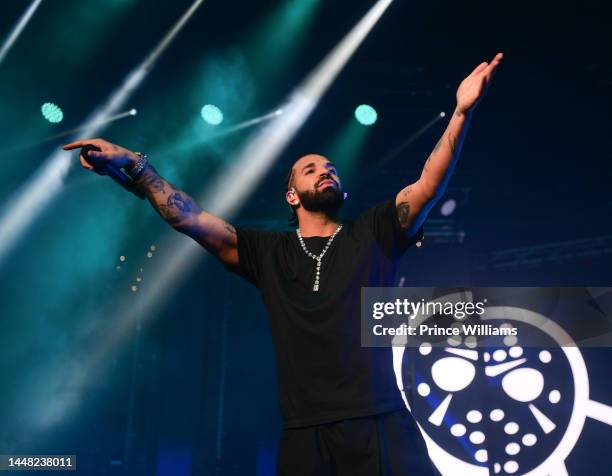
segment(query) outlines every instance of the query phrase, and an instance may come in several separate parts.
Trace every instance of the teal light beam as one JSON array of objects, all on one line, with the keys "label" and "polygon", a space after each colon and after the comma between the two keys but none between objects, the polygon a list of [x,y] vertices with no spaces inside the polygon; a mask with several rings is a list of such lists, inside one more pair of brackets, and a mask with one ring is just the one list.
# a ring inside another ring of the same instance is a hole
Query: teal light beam
[{"label": "teal light beam", "polygon": [[[89,126],[85,125],[56,133],[38,140],[30,143],[1,150],[0,154],[11,153],[24,150],[48,142],[77,133],[86,129]],[[101,121],[97,126],[103,126],[115,121],[128,117],[132,117],[137,114],[137,110],[133,108],[109,117]]]},{"label": "teal light beam", "polygon": [[407,139],[394,149],[388,154],[375,164],[377,168],[379,168],[391,161],[407,148],[411,144],[418,138],[422,135],[435,124],[446,116],[446,112],[441,112],[435,116],[435,117],[414,133]]},{"label": "teal light beam", "polygon": [[[278,8],[257,27],[257,31],[247,39],[246,44],[251,45],[249,56],[254,60],[255,67],[259,69],[258,76],[264,76],[263,83],[268,81],[264,78],[269,78],[279,71],[286,68],[291,58],[295,57],[295,52],[303,40],[309,24],[322,0],[285,0]],[[270,62],[270,54],[275,58]]]},{"label": "teal light beam", "polygon": [[350,193],[356,169],[363,158],[363,148],[373,128],[361,126],[352,116],[339,131],[328,146],[324,148],[325,155],[336,165],[341,179],[344,191]]},{"label": "teal light beam", "polygon": [[22,16],[17,24],[13,29],[5,41],[0,49],[0,65],[14,44],[32,17],[39,6],[43,0],[34,0]]},{"label": "teal light beam", "polygon": [[179,152],[184,153],[217,139],[228,135],[254,126],[277,117],[283,113],[283,109],[278,109],[274,111],[239,123],[221,130],[209,136],[204,139],[187,142],[183,141],[178,146],[159,151],[154,155],[157,157],[161,157],[170,154],[175,154]]}]

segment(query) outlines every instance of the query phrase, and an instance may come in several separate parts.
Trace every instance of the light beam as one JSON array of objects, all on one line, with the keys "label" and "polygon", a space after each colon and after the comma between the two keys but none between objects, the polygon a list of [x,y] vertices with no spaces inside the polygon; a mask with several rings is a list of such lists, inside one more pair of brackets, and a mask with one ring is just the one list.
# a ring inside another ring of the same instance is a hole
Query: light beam
[{"label": "light beam", "polygon": [[[31,142],[25,145],[17,146],[8,148],[1,151],[2,154],[15,152],[25,150],[29,148],[73,134],[86,129],[89,126],[85,125],[57,133],[34,142]],[[138,113],[136,109],[130,109],[130,110],[116,114],[107,118],[99,123],[98,126],[104,126],[110,123],[126,117],[134,116]]]},{"label": "light beam", "polygon": [[208,143],[216,139],[230,134],[256,125],[276,117],[283,113],[282,109],[278,109],[272,112],[253,118],[223,129],[218,132],[207,137],[206,139],[194,141],[187,143],[182,142],[180,146],[174,147],[155,153],[155,157],[162,157],[168,154],[175,154],[178,152],[185,152],[204,144]]},{"label": "light beam", "polygon": [[0,49],[0,65],[14,44],[18,38],[20,34],[24,29],[34,14],[36,10],[39,6],[43,0],[34,0],[30,5],[26,11],[22,16],[17,24],[13,29],[5,41]]}]

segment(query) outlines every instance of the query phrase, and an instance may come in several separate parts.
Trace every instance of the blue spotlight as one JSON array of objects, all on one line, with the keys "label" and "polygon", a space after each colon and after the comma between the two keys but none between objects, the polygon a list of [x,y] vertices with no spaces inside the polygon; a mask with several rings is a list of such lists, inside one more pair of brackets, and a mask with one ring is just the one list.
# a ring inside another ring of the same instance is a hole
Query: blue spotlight
[{"label": "blue spotlight", "polygon": [[441,214],[444,216],[450,216],[455,210],[457,206],[457,203],[453,198],[446,200],[442,205],[440,209]]},{"label": "blue spotlight", "polygon": [[221,110],[216,106],[211,104],[206,104],[208,105],[203,106],[201,110],[201,115],[205,122],[211,125],[215,126],[221,124],[223,120],[223,114]]},{"label": "blue spotlight", "polygon": [[356,118],[359,123],[365,126],[370,126],[374,124],[377,120],[378,116],[376,110],[372,107],[366,104],[362,104],[356,108],[355,113]]},{"label": "blue spotlight", "polygon": [[48,102],[41,105],[41,111],[44,118],[48,121],[52,123],[60,123],[63,119],[63,113],[60,107],[53,103]]}]

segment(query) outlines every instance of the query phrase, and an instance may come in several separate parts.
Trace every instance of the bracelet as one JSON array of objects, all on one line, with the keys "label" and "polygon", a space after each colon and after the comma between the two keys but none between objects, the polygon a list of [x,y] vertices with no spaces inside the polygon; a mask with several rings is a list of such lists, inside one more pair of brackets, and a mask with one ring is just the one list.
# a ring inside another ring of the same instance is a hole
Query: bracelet
[{"label": "bracelet", "polygon": [[135,153],[139,156],[139,159],[133,166],[126,170],[127,174],[135,181],[142,172],[148,163],[148,155],[138,152]]}]

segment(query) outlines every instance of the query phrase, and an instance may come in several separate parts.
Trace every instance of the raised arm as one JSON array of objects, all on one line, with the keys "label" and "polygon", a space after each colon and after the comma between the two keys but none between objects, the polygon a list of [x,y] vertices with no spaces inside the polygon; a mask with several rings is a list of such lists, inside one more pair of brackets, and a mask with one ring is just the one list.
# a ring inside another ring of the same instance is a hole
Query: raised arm
[{"label": "raised arm", "polygon": [[[135,177],[136,184],[146,195],[151,204],[164,220],[176,230],[194,239],[226,265],[230,267],[236,267],[238,263],[237,241],[236,232],[233,226],[218,217],[202,210],[189,195],[177,188],[160,176],[152,166],[147,164]],[[88,156],[110,163],[129,172],[139,160],[140,156],[129,150],[101,139],[83,139],[63,146],[64,150],[71,150],[91,144],[100,148],[100,152],[90,151]],[[96,170],[79,155],[82,166],[103,175],[103,170]]]},{"label": "raised arm", "polygon": [[403,229],[415,233],[422,225],[431,209],[444,194],[460,153],[472,114],[477,104],[484,96],[489,85],[494,72],[503,57],[499,52],[490,63],[484,62],[477,66],[461,83],[456,93],[457,105],[446,129],[427,160],[422,171],[420,178],[400,191],[396,197],[396,204],[399,220]]}]

